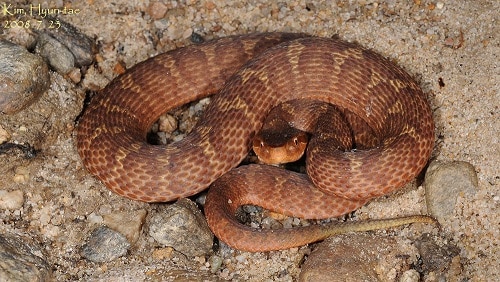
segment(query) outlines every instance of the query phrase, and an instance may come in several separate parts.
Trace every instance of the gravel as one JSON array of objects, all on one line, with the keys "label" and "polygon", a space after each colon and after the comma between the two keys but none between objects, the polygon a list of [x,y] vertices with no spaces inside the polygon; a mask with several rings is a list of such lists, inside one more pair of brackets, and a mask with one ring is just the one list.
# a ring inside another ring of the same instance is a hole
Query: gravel
[{"label": "gravel", "polygon": [[[233,34],[269,31],[294,31],[329,37],[334,36],[357,42],[390,58],[414,75],[428,94],[435,118],[437,138],[434,158],[441,161],[463,161],[471,164],[477,173],[478,185],[474,194],[459,193],[449,221],[440,234],[459,248],[459,254],[451,259],[455,269],[471,281],[499,281],[500,252],[499,248],[500,204],[498,167],[500,152],[498,140],[500,124],[498,103],[500,99],[498,61],[499,1],[324,1],[314,0],[270,1],[260,0],[245,2],[224,0],[148,1],[115,1],[91,0],[85,3],[50,0],[39,5],[44,8],[80,8],[79,14],[58,15],[94,41],[98,47],[96,62],[88,67],[81,67],[81,80],[72,80],[50,70],[50,88],[30,107],[12,116],[0,115],[0,127],[4,129],[11,149],[23,146],[36,149],[36,154],[29,158],[15,149],[0,154],[0,189],[4,195],[13,191],[22,191],[23,204],[0,210],[0,234],[12,233],[33,234],[44,251],[42,260],[50,265],[53,277],[58,281],[100,281],[121,279],[128,281],[191,279],[195,278],[208,280],[227,279],[258,281],[293,281],[298,279],[301,265],[312,248],[306,247],[277,252],[251,254],[233,250],[221,243],[216,257],[202,256],[191,259],[167,248],[158,248],[153,239],[143,233],[125,255],[104,264],[97,264],[82,257],[80,251],[92,231],[102,225],[103,215],[144,210],[150,213],[154,206],[121,198],[111,193],[83,168],[75,148],[74,129],[86,95],[103,87],[125,67],[129,67],[153,55],[191,43],[193,31],[207,39]],[[357,218],[388,217],[395,214],[426,212],[424,188],[405,188],[393,195],[376,200],[354,213]],[[0,37],[32,50],[36,36],[32,30],[18,27],[0,29]],[[2,24],[18,20],[37,22],[36,15],[25,14],[2,15]],[[389,233],[397,240],[414,240],[414,236],[406,228]],[[30,8],[24,1],[10,1],[12,8]],[[153,8],[157,1],[166,7],[166,11]]]}]

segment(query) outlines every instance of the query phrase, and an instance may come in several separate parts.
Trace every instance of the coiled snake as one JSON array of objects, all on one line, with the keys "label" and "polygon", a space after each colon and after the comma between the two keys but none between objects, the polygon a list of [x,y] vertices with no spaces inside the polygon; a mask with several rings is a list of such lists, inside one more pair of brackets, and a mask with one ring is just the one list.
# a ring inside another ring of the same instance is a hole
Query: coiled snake
[{"label": "coiled snake", "polygon": [[[319,240],[340,231],[363,230],[403,224],[416,221],[431,222],[428,217],[418,216],[392,221],[347,224],[348,228],[324,226],[277,230],[255,230],[238,223],[234,217],[235,208],[243,204],[256,204],[283,214],[307,218],[335,217],[349,212],[365,204],[368,200],[394,191],[413,179],[425,166],[433,147],[434,128],[431,110],[421,89],[407,73],[390,61],[375,53],[354,44],[335,39],[311,37],[300,34],[269,33],[228,37],[178,49],[156,56],[138,64],[114,80],[102,91],[96,95],[80,120],[77,133],[77,148],[85,167],[114,192],[131,199],[148,202],[165,202],[193,195],[212,185],[206,200],[205,213],[210,227],[221,240],[239,249],[257,251],[288,248]],[[378,141],[375,147],[365,150],[340,150],[336,148],[308,150],[308,176],[281,170],[271,166],[251,165],[236,168],[250,150],[253,139],[269,111],[280,103],[298,99],[309,99],[330,103],[364,123]],[[163,147],[147,144],[145,136],[152,123],[165,111],[217,92],[196,127],[182,140]]]}]

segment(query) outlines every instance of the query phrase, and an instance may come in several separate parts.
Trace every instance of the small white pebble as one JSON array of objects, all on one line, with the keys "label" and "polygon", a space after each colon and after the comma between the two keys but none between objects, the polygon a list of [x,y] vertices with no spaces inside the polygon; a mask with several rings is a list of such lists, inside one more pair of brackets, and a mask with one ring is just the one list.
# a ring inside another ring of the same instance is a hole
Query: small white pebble
[{"label": "small white pebble", "polygon": [[41,231],[43,235],[48,237],[49,238],[55,238],[59,236],[61,232],[61,228],[57,226],[50,224],[46,226],[42,226]]},{"label": "small white pebble", "polygon": [[159,131],[168,133],[172,133],[178,127],[177,120],[171,115],[168,114],[160,116],[159,121]]},{"label": "small white pebble", "polygon": [[210,102],[210,98],[209,97],[201,99],[198,103],[196,103],[192,109],[194,111],[193,115],[194,114],[201,112]]},{"label": "small white pebble", "polygon": [[420,281],[420,277],[419,273],[415,270],[414,269],[410,269],[410,270],[404,272],[402,276],[400,281],[403,282],[416,282]]},{"label": "small white pebble", "polygon": [[20,166],[15,168],[15,174],[13,178],[13,182],[16,183],[26,183],[29,179],[30,175],[29,171],[26,167]]},{"label": "small white pebble", "polygon": [[8,192],[4,190],[0,190],[0,209],[10,210],[14,210],[19,209],[21,208],[24,202],[24,195],[22,191],[20,190],[16,190]]},{"label": "small white pebble", "polygon": [[444,7],[444,3],[440,2],[437,2],[436,5],[437,10],[438,9],[442,9]]},{"label": "small white pebble", "polygon": [[229,277],[229,271],[226,267],[225,270],[224,268],[220,274],[220,277],[224,279],[230,278]]},{"label": "small white pebble", "polygon": [[92,224],[101,224],[103,221],[103,217],[97,214],[93,213],[92,213],[87,216],[87,218],[88,222]]},{"label": "small white pebble", "polygon": [[246,261],[246,257],[242,255],[239,255],[235,257],[236,259],[239,263],[245,263]]},{"label": "small white pebble", "polygon": [[39,219],[40,223],[42,226],[46,226],[49,224],[52,217],[53,209],[51,205],[46,205],[48,206],[44,206],[40,211]]},{"label": "small white pebble", "polygon": [[199,256],[195,256],[194,259],[194,261],[196,261],[201,264],[204,264],[206,261],[205,257]]},{"label": "small white pebble", "polygon": [[185,39],[190,37],[191,36],[193,32],[192,28],[189,28],[187,29],[183,32],[182,37],[183,38]]},{"label": "small white pebble", "polygon": [[219,270],[222,265],[223,261],[223,258],[219,256],[215,255],[212,255],[207,262],[207,267],[209,267],[211,272],[214,273],[215,273]]},{"label": "small white pebble", "polygon": [[293,224],[293,218],[289,218],[285,219],[282,223],[284,228],[292,228]]},{"label": "small white pebble", "polygon": [[79,83],[81,81],[82,75],[79,68],[72,68],[72,70],[67,73],[67,76],[75,83]]}]

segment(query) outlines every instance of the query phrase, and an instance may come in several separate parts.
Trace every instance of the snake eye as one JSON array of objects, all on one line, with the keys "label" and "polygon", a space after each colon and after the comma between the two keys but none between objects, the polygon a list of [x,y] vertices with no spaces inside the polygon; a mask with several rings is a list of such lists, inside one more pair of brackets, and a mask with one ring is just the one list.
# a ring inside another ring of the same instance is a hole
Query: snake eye
[{"label": "snake eye", "polygon": [[260,147],[263,148],[264,148],[265,144],[264,145],[264,141],[261,141],[260,143]]},{"label": "snake eye", "polygon": [[299,141],[297,137],[296,136],[293,140],[293,141],[296,147],[297,146],[299,145]]}]

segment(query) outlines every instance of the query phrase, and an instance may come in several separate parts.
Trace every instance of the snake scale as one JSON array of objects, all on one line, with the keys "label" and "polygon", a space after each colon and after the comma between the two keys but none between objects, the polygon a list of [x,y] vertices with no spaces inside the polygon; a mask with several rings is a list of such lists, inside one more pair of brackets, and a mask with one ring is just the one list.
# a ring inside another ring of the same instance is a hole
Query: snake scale
[{"label": "snake scale", "polygon": [[[286,33],[266,33],[226,37],[166,52],[136,65],[115,79],[94,97],[78,123],[77,148],[85,167],[111,190],[130,199],[148,202],[166,202],[193,195],[211,186],[206,201],[205,212],[209,225],[217,237],[235,248],[253,251],[283,249],[316,241],[339,232],[380,228],[414,222],[433,222],[428,216],[416,216],[400,219],[367,222],[276,230],[257,230],[240,224],[234,217],[235,209],[244,204],[255,204],[286,215],[307,218],[325,218],[339,216],[355,210],[371,199],[394,191],[413,179],[426,165],[434,143],[434,127],[431,110],[421,89],[412,77],[392,62],[372,51],[341,40]],[[308,175],[295,173],[264,165],[250,165],[237,167],[249,152],[253,139],[270,110],[282,102],[297,99],[310,99],[330,103],[363,121],[378,139],[378,145],[368,150],[339,150],[335,148],[308,151],[307,169]],[[216,92],[196,127],[183,140],[164,146],[148,145],[145,137],[151,125],[162,113]]]}]

